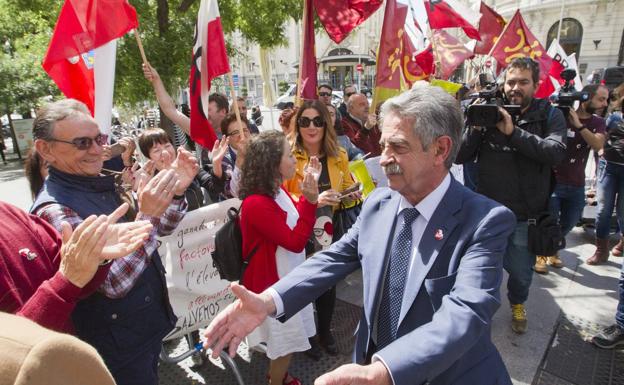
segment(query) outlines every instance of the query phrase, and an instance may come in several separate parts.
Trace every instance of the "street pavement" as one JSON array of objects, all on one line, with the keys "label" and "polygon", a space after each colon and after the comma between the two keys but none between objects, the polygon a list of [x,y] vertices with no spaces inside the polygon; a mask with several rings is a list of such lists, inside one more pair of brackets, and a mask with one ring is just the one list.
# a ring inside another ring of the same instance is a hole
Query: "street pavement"
[{"label": "street pavement", "polygon": [[[565,265],[562,269],[551,269],[549,274],[544,276],[535,274],[527,306],[529,329],[525,335],[515,335],[510,328],[511,314],[506,295],[506,276],[503,282],[501,307],[495,315],[492,330],[493,340],[501,353],[513,380],[514,384],[552,384],[577,385],[624,384],[624,359],[614,359],[610,365],[604,365],[600,358],[607,354],[581,340],[575,342],[565,341],[571,334],[562,329],[579,328],[573,334],[586,341],[597,327],[613,324],[618,297],[617,286],[622,258],[611,257],[607,264],[600,266],[589,266],[582,262],[594,252],[592,231],[577,226],[567,238],[568,247],[559,253]],[[0,165],[0,199],[27,210],[31,202],[29,189],[22,171],[22,163],[11,158],[8,166]],[[223,375],[222,370],[215,371],[211,363],[206,363],[199,369],[190,369],[190,358],[178,364],[170,375],[163,376],[163,370],[170,371],[171,364],[161,366],[161,384],[229,383],[237,384],[233,376],[226,377],[232,381],[213,381]],[[292,369],[295,373],[313,370],[314,374],[304,377],[311,378],[348,360],[348,341],[344,340],[338,344],[345,347],[338,358],[328,359],[325,366],[314,363],[308,359],[296,357]],[[339,298],[346,304],[361,305],[361,276],[354,274],[338,286]],[[563,370],[553,363],[567,361],[586,366]],[[574,347],[564,352],[560,348],[562,344]],[[266,362],[264,358],[259,365],[265,368]],[[355,310],[350,313],[357,314],[357,306],[352,306]],[[338,318],[335,322],[338,326],[342,320]],[[619,351],[615,357],[623,357]]]}]

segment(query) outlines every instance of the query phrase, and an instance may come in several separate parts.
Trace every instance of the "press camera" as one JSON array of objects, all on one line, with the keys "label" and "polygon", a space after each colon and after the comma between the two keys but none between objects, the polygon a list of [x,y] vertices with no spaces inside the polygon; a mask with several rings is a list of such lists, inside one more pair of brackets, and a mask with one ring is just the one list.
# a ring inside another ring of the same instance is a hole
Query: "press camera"
[{"label": "press camera", "polygon": [[499,106],[507,111],[515,122],[521,111],[521,106],[517,105],[511,105],[505,104],[505,99],[496,82],[488,83],[486,74],[479,74],[479,82],[482,90],[476,94],[469,95],[475,100],[466,110],[466,125],[471,126],[491,127],[495,125],[504,118],[500,113]]},{"label": "press camera", "polygon": [[557,94],[553,94],[550,98],[551,102],[565,114],[566,118],[575,101],[584,102],[589,100],[589,93],[585,92],[579,92],[575,90],[572,80],[576,77],[576,71],[573,69],[565,69],[560,73],[561,78],[566,81]]}]

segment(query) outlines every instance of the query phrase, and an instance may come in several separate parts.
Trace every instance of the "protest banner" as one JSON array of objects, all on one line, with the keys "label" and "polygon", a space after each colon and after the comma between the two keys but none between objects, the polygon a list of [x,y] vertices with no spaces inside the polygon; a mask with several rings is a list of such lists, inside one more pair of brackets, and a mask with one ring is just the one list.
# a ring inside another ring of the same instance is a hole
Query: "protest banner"
[{"label": "protest banner", "polygon": [[225,222],[227,218],[227,210],[231,207],[239,207],[241,203],[239,199],[231,199],[226,201],[210,205],[187,213],[176,229],[171,235],[159,238],[159,252],[164,261],[167,273],[166,277],[169,297],[174,313],[179,317],[175,327],[165,340],[177,338],[200,328],[206,327],[214,317],[235,299],[229,288],[229,281],[221,280],[212,260],[211,253],[214,249],[214,237],[216,232]]}]

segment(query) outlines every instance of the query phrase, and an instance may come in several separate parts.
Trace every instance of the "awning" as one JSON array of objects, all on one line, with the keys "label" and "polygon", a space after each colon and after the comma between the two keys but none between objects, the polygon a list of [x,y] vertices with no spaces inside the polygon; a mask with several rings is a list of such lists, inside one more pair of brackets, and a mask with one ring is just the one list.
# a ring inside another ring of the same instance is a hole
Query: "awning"
[{"label": "awning", "polygon": [[[356,65],[360,63],[368,66],[376,64],[376,59],[368,55],[362,54],[347,54],[345,55],[338,55],[326,56],[318,59],[319,63],[324,64],[336,66],[351,66]],[[292,68],[298,68],[299,62],[297,61],[292,64]]]}]

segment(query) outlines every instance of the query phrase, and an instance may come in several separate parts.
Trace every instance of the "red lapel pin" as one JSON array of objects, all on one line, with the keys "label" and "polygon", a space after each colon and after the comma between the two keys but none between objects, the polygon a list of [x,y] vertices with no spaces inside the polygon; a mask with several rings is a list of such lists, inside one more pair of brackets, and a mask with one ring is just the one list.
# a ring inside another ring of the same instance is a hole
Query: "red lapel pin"
[{"label": "red lapel pin", "polygon": [[442,229],[437,229],[435,233],[434,238],[438,241],[442,240],[444,236],[443,231]]}]

